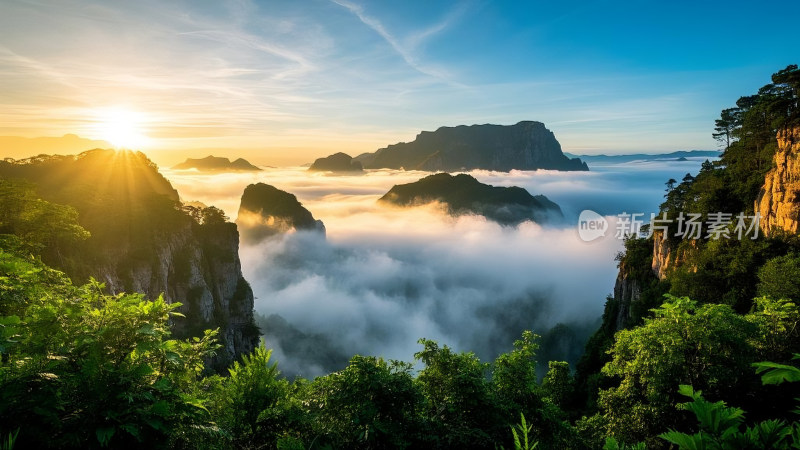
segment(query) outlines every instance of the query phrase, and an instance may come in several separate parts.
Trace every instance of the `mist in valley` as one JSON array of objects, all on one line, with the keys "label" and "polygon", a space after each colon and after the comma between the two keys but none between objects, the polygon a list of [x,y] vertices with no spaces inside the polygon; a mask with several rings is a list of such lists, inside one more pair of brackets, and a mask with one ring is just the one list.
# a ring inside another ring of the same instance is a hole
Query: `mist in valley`
[{"label": "mist in valley", "polygon": [[[310,174],[302,168],[267,169],[261,173],[208,175],[181,171],[164,171],[185,200],[194,200],[219,207],[235,221],[242,191],[249,183],[264,182],[296,195],[307,209],[324,222],[327,233],[297,232],[278,235],[254,245],[242,244],[240,248],[244,275],[253,287],[261,329],[283,374],[312,377],[342,368],[354,353],[411,361],[420,347],[416,340],[425,336],[460,351],[473,351],[485,362],[510,349],[523,330],[529,329],[543,336],[539,369],[545,368],[548,358],[576,362],[589,335],[597,328],[606,297],[612,292],[616,273],[614,258],[623,243],[614,237],[614,215],[624,212],[656,213],[667,180],[698,171],[702,160],[637,162],[592,168],[591,172],[508,172],[473,171],[469,173],[486,184],[525,187],[532,195],[543,194],[560,205],[565,215],[564,222],[543,226],[529,222],[506,228],[479,216],[450,217],[439,204],[403,210],[379,205],[376,200],[394,185],[411,182],[430,174],[426,172],[379,170],[357,175]],[[606,237],[590,242],[581,241],[577,232],[577,215],[586,208],[607,216],[611,224]]]}]

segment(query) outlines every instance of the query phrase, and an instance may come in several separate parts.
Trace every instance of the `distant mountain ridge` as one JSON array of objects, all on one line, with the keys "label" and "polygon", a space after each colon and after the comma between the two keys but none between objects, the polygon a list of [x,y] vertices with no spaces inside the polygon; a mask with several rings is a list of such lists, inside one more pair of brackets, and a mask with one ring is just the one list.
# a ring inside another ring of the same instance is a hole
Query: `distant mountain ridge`
[{"label": "distant mountain ridge", "polygon": [[45,154],[59,154],[64,155],[81,153],[88,150],[100,148],[107,149],[113,147],[110,143],[104,140],[95,140],[82,137],[72,134],[66,134],[59,137],[38,137],[30,138],[15,136],[0,136],[0,153],[2,153],[3,157],[22,158]]},{"label": "distant mountain ridge", "polygon": [[522,121],[516,124],[507,126],[491,124],[449,127],[441,127],[434,132],[423,131],[411,142],[394,144],[371,153],[364,153],[354,158],[367,169],[378,169],[382,168],[433,171],[466,171],[476,169],[502,171],[548,169],[552,170],[581,171],[589,170],[585,163],[577,159],[570,159],[563,154],[561,147],[554,134],[540,122]]},{"label": "distant mountain ridge", "polygon": [[610,155],[601,154],[599,155],[577,155],[565,152],[564,154],[572,158],[579,158],[587,163],[622,163],[636,161],[673,160],[679,160],[682,158],[719,158],[722,152],[715,150],[689,150],[687,151],[677,151],[661,154],[646,154],[642,153],[632,154]]},{"label": "distant mountain ridge", "polygon": [[481,183],[472,176],[465,174],[451,175],[447,173],[438,173],[408,184],[396,185],[378,200],[380,202],[405,207],[417,206],[434,202],[445,203],[451,215],[477,214],[504,225],[516,225],[527,220],[543,223],[564,218],[559,206],[542,195],[533,196],[526,190],[520,187],[498,187]]},{"label": "distant mountain ridge", "polygon": [[358,161],[353,159],[350,155],[340,152],[327,157],[319,158],[309,167],[308,171],[320,171],[343,172],[363,172],[362,164]]},{"label": "distant mountain ridge", "polygon": [[172,167],[172,169],[183,170],[196,169],[200,171],[218,172],[225,171],[258,171],[262,170],[242,158],[231,161],[227,158],[210,155],[206,157],[197,159],[188,158],[183,162]]}]

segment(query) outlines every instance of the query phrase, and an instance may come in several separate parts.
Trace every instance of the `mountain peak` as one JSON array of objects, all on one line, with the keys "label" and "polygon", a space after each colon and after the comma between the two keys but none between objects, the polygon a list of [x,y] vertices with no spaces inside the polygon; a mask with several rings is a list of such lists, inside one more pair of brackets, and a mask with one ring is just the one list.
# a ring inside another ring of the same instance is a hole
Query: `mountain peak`
[{"label": "mountain peak", "polygon": [[184,162],[172,167],[172,169],[179,170],[186,170],[195,169],[200,171],[213,172],[238,171],[260,171],[261,169],[242,158],[238,158],[232,162],[226,157],[218,157],[210,155],[203,158],[196,159],[188,158]]}]

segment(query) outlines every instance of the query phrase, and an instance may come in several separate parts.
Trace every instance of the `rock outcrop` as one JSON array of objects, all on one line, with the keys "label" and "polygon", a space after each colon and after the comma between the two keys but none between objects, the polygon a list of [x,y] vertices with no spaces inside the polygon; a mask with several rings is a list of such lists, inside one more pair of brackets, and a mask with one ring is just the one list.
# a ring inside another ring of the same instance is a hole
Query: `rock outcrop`
[{"label": "rock outcrop", "polygon": [[350,172],[363,172],[363,168],[361,163],[350,156],[344,153],[339,152],[330,156],[316,159],[314,163],[309,167],[308,171]]},{"label": "rock outcrop", "polygon": [[778,133],[778,150],[774,157],[774,168],[768,172],[765,178],[765,183],[755,203],[755,211],[761,215],[760,227],[767,235],[776,228],[795,235],[800,229],[800,127]]},{"label": "rock outcrop", "polygon": [[241,157],[231,162],[228,158],[211,156],[197,159],[187,158],[184,162],[172,167],[172,169],[181,170],[188,170],[195,169],[202,172],[231,172],[254,171],[262,170]]},{"label": "rock outcrop", "polygon": [[478,214],[504,225],[515,225],[527,220],[543,223],[564,219],[559,206],[542,195],[533,196],[521,187],[497,187],[481,183],[470,175],[462,174],[454,176],[447,173],[439,173],[424,178],[412,183],[395,186],[381,198],[379,202],[406,207],[439,202],[444,204],[451,215]]},{"label": "rock outcrop", "polygon": [[615,282],[614,291],[614,300],[618,306],[614,326],[614,330],[620,330],[625,328],[630,318],[631,306],[641,300],[642,287],[639,281],[630,272],[627,268],[621,265]]},{"label": "rock outcrop", "polygon": [[242,239],[249,244],[257,243],[275,234],[298,230],[312,230],[325,233],[324,225],[320,220],[315,220],[313,216],[297,199],[294,195],[263,183],[248,185],[242,196],[236,221],[242,234]]},{"label": "rock outcrop", "polygon": [[128,151],[94,150],[75,156],[41,156],[25,160],[0,162],[0,177],[23,178],[35,184],[39,195],[46,200],[73,206],[79,213],[78,222],[91,233],[91,237],[77,247],[60,249],[58,257],[45,262],[64,271],[77,282],[82,283],[93,277],[102,282],[111,293],[136,291],[154,299],[163,293],[168,302],[181,302],[180,312],[187,317],[173,319],[173,332],[178,337],[202,336],[203,330],[220,328],[219,338],[224,350],[219,352],[212,364],[221,369],[241,354],[251,352],[257,343],[260,333],[253,320],[253,293],[242,275],[238,251],[239,237],[236,225],[231,223],[215,208],[183,207],[175,190],[145,155]]},{"label": "rock outcrop", "polygon": [[224,351],[219,353],[214,363],[223,368],[241,354],[252,351],[260,334],[253,321],[254,296],[249,284],[242,275],[238,252],[239,236],[235,223],[224,223],[200,225],[187,223],[179,229],[161,235],[152,245],[152,259],[148,261],[131,260],[127,255],[134,253],[135,249],[123,247],[111,250],[101,265],[93,269],[94,277],[105,284],[109,292],[143,292],[147,298],[154,298],[163,293],[168,302],[180,302],[183,306],[179,310],[186,318],[173,320],[173,333],[179,337],[201,336],[204,329],[220,328],[219,337]]},{"label": "rock outcrop", "polygon": [[362,154],[355,158],[367,169],[377,169],[381,168],[434,171],[464,171],[478,169],[501,171],[546,169],[576,171],[588,171],[588,166],[578,159],[570,159],[564,155],[553,133],[540,122],[523,121],[514,125],[506,126],[486,124],[480,125],[449,127],[442,127],[433,132],[422,131],[413,142],[394,144],[371,153]]}]

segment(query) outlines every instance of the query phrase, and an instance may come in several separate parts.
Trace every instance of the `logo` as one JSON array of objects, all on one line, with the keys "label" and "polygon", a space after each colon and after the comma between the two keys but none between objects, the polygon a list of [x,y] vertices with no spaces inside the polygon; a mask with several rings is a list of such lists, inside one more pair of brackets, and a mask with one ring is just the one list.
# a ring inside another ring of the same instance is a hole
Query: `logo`
[{"label": "logo", "polygon": [[607,220],[599,214],[591,210],[583,210],[580,214],[578,222],[578,232],[581,239],[585,242],[589,242],[605,236],[606,232],[609,228]]}]

